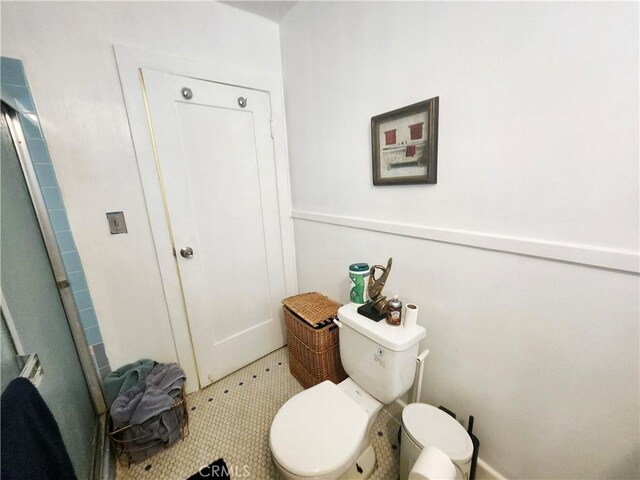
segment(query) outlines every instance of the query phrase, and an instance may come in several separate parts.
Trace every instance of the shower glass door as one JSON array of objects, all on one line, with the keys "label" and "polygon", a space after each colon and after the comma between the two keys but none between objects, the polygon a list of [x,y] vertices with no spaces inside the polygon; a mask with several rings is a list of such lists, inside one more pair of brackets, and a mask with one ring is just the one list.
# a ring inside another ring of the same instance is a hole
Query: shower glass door
[{"label": "shower glass door", "polygon": [[1,130],[0,215],[1,262],[2,324],[2,390],[18,372],[15,355],[20,354],[37,354],[42,368],[42,375],[38,389],[57,421],[65,444],[79,479],[93,478],[92,466],[94,450],[94,430],[97,426],[97,417],[66,316],[38,220],[18,155],[3,113]]}]

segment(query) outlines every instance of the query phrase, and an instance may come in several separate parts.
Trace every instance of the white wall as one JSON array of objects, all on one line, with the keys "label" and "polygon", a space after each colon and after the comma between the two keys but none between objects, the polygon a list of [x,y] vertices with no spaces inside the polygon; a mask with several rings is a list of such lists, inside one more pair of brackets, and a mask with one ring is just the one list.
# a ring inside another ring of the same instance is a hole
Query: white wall
[{"label": "white wall", "polygon": [[[292,186],[296,209],[389,220],[485,232],[637,250],[639,222],[636,212],[638,191],[637,30],[637,6],[632,4],[590,5],[479,2],[475,4],[413,3],[407,6],[390,3],[315,3],[295,5],[280,27],[286,65],[285,86],[288,102]],[[373,188],[365,173],[370,170],[369,117],[434,96],[440,96],[439,182],[436,187]],[[345,204],[343,195],[328,192],[349,190],[349,202]]]},{"label": "white wall", "polygon": [[[447,405],[462,417],[474,414],[483,459],[508,478],[637,478],[639,471],[639,286],[637,270],[640,213],[638,206],[638,4],[628,3],[453,3],[297,2],[280,24],[295,225],[299,290],[320,290],[341,301],[348,301],[347,264],[358,261],[382,263],[391,255],[395,263],[386,292],[420,304],[430,354],[426,370],[422,401]],[[435,96],[440,96],[440,125],[437,186],[372,187],[369,117]],[[589,258],[616,251],[627,256],[627,272],[426,240],[407,236],[404,223],[420,228],[443,229],[464,233],[458,238],[486,238],[490,246],[508,238],[515,253],[531,244],[549,252],[563,243],[571,252],[559,258]]]},{"label": "white wall", "polygon": [[[69,2],[2,2],[2,54],[23,60],[49,147],[91,292],[112,368],[144,356],[167,362],[177,360],[164,295],[112,46],[116,44],[277,76],[281,75],[278,27],[275,23],[215,2]],[[109,235],[105,211],[124,210],[129,234],[114,236]]]}]

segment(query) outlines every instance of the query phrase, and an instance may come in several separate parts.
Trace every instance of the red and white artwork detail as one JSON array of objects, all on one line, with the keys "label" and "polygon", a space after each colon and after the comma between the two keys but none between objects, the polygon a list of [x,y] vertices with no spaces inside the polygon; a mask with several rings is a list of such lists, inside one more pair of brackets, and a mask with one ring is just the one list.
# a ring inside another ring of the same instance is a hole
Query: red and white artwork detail
[{"label": "red and white artwork detail", "polygon": [[396,143],[396,131],[394,128],[393,130],[389,130],[385,132],[385,145],[395,145]]},{"label": "red and white artwork detail", "polygon": [[382,178],[424,175],[427,173],[427,150],[426,129],[428,124],[426,112],[421,112],[399,119],[390,120],[381,124],[379,128],[380,136],[380,174]]}]

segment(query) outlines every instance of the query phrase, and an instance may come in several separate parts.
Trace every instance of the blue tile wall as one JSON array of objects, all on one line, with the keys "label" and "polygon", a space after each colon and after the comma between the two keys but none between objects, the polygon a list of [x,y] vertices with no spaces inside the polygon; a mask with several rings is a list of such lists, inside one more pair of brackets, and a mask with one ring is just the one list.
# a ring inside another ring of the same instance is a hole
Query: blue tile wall
[{"label": "blue tile wall", "polygon": [[83,290],[74,292],[74,298],[76,299],[76,303],[79,311],[90,309],[93,307],[91,298],[88,290]]},{"label": "blue tile wall", "polygon": [[1,90],[3,98],[11,98],[16,110],[23,113],[36,113],[32,102],[29,90],[24,86],[6,85],[1,83]]},{"label": "blue tile wall", "polygon": [[102,340],[99,328],[98,326],[93,326],[95,327],[90,327],[85,329],[85,334],[88,342],[92,346],[99,343],[102,343]]},{"label": "blue tile wall", "polygon": [[62,231],[70,230],[70,228],[65,209],[58,210],[50,209],[48,212],[53,229],[57,232]]},{"label": "blue tile wall", "polygon": [[[21,114],[19,116],[25,137],[28,143],[29,139],[41,140],[44,145],[44,141],[39,124],[39,123],[35,114],[31,114],[26,116]],[[4,57],[0,57],[0,61],[1,59]]]},{"label": "blue tile wall", "polygon": [[103,343],[101,343],[93,345],[93,351],[96,359],[96,363],[99,364],[103,364],[108,361],[107,360],[105,349]]},{"label": "blue tile wall", "polygon": [[98,325],[96,316],[94,308],[88,308],[79,312],[83,326],[87,328]]},{"label": "blue tile wall", "polygon": [[69,273],[82,270],[82,266],[81,261],[79,255],[76,251],[72,251],[68,252],[62,253],[62,257],[66,272]]},{"label": "blue tile wall", "polygon": [[75,243],[48,150],[39,122],[33,99],[28,84],[22,62],[17,59],[0,57],[0,93],[2,100],[18,111],[26,141],[39,184],[62,257],[87,340],[96,366],[102,379],[111,371],[91,297],[83,270],[82,263]]},{"label": "blue tile wall", "polygon": [[103,367],[99,369],[100,378],[101,377],[104,381],[104,379],[111,371],[110,367],[108,365],[105,367]]},{"label": "blue tile wall", "polygon": [[26,86],[27,84],[22,63],[20,60],[10,58],[2,57],[0,66],[2,70],[1,74],[2,78],[2,85],[7,85]]},{"label": "blue tile wall", "polygon": [[63,253],[76,251],[76,246],[74,241],[73,236],[70,230],[65,231],[59,231],[55,233],[60,252]]},{"label": "blue tile wall", "polygon": [[43,140],[38,138],[30,138],[26,141],[28,149],[33,160],[34,164],[41,165],[50,165],[51,163],[46,147]]},{"label": "blue tile wall", "polygon": [[70,282],[71,286],[72,292],[76,293],[82,290],[89,289],[83,271],[76,271],[68,274],[68,278]]},{"label": "blue tile wall", "polygon": [[42,187],[57,187],[57,182],[53,168],[51,164],[34,164],[34,167],[38,181],[39,185]]},{"label": "blue tile wall", "polygon": [[47,209],[56,210],[64,210],[64,205],[62,199],[61,194],[58,187],[40,187]]}]

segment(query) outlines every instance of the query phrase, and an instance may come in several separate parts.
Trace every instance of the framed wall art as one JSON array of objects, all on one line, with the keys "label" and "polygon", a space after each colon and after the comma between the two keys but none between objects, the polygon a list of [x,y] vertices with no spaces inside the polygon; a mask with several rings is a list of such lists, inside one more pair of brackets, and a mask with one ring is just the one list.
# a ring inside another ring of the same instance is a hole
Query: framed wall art
[{"label": "framed wall art", "polygon": [[437,183],[437,150],[438,128],[438,112],[439,96],[434,98],[372,117],[371,122],[373,182],[375,186],[391,185],[432,184]]}]

